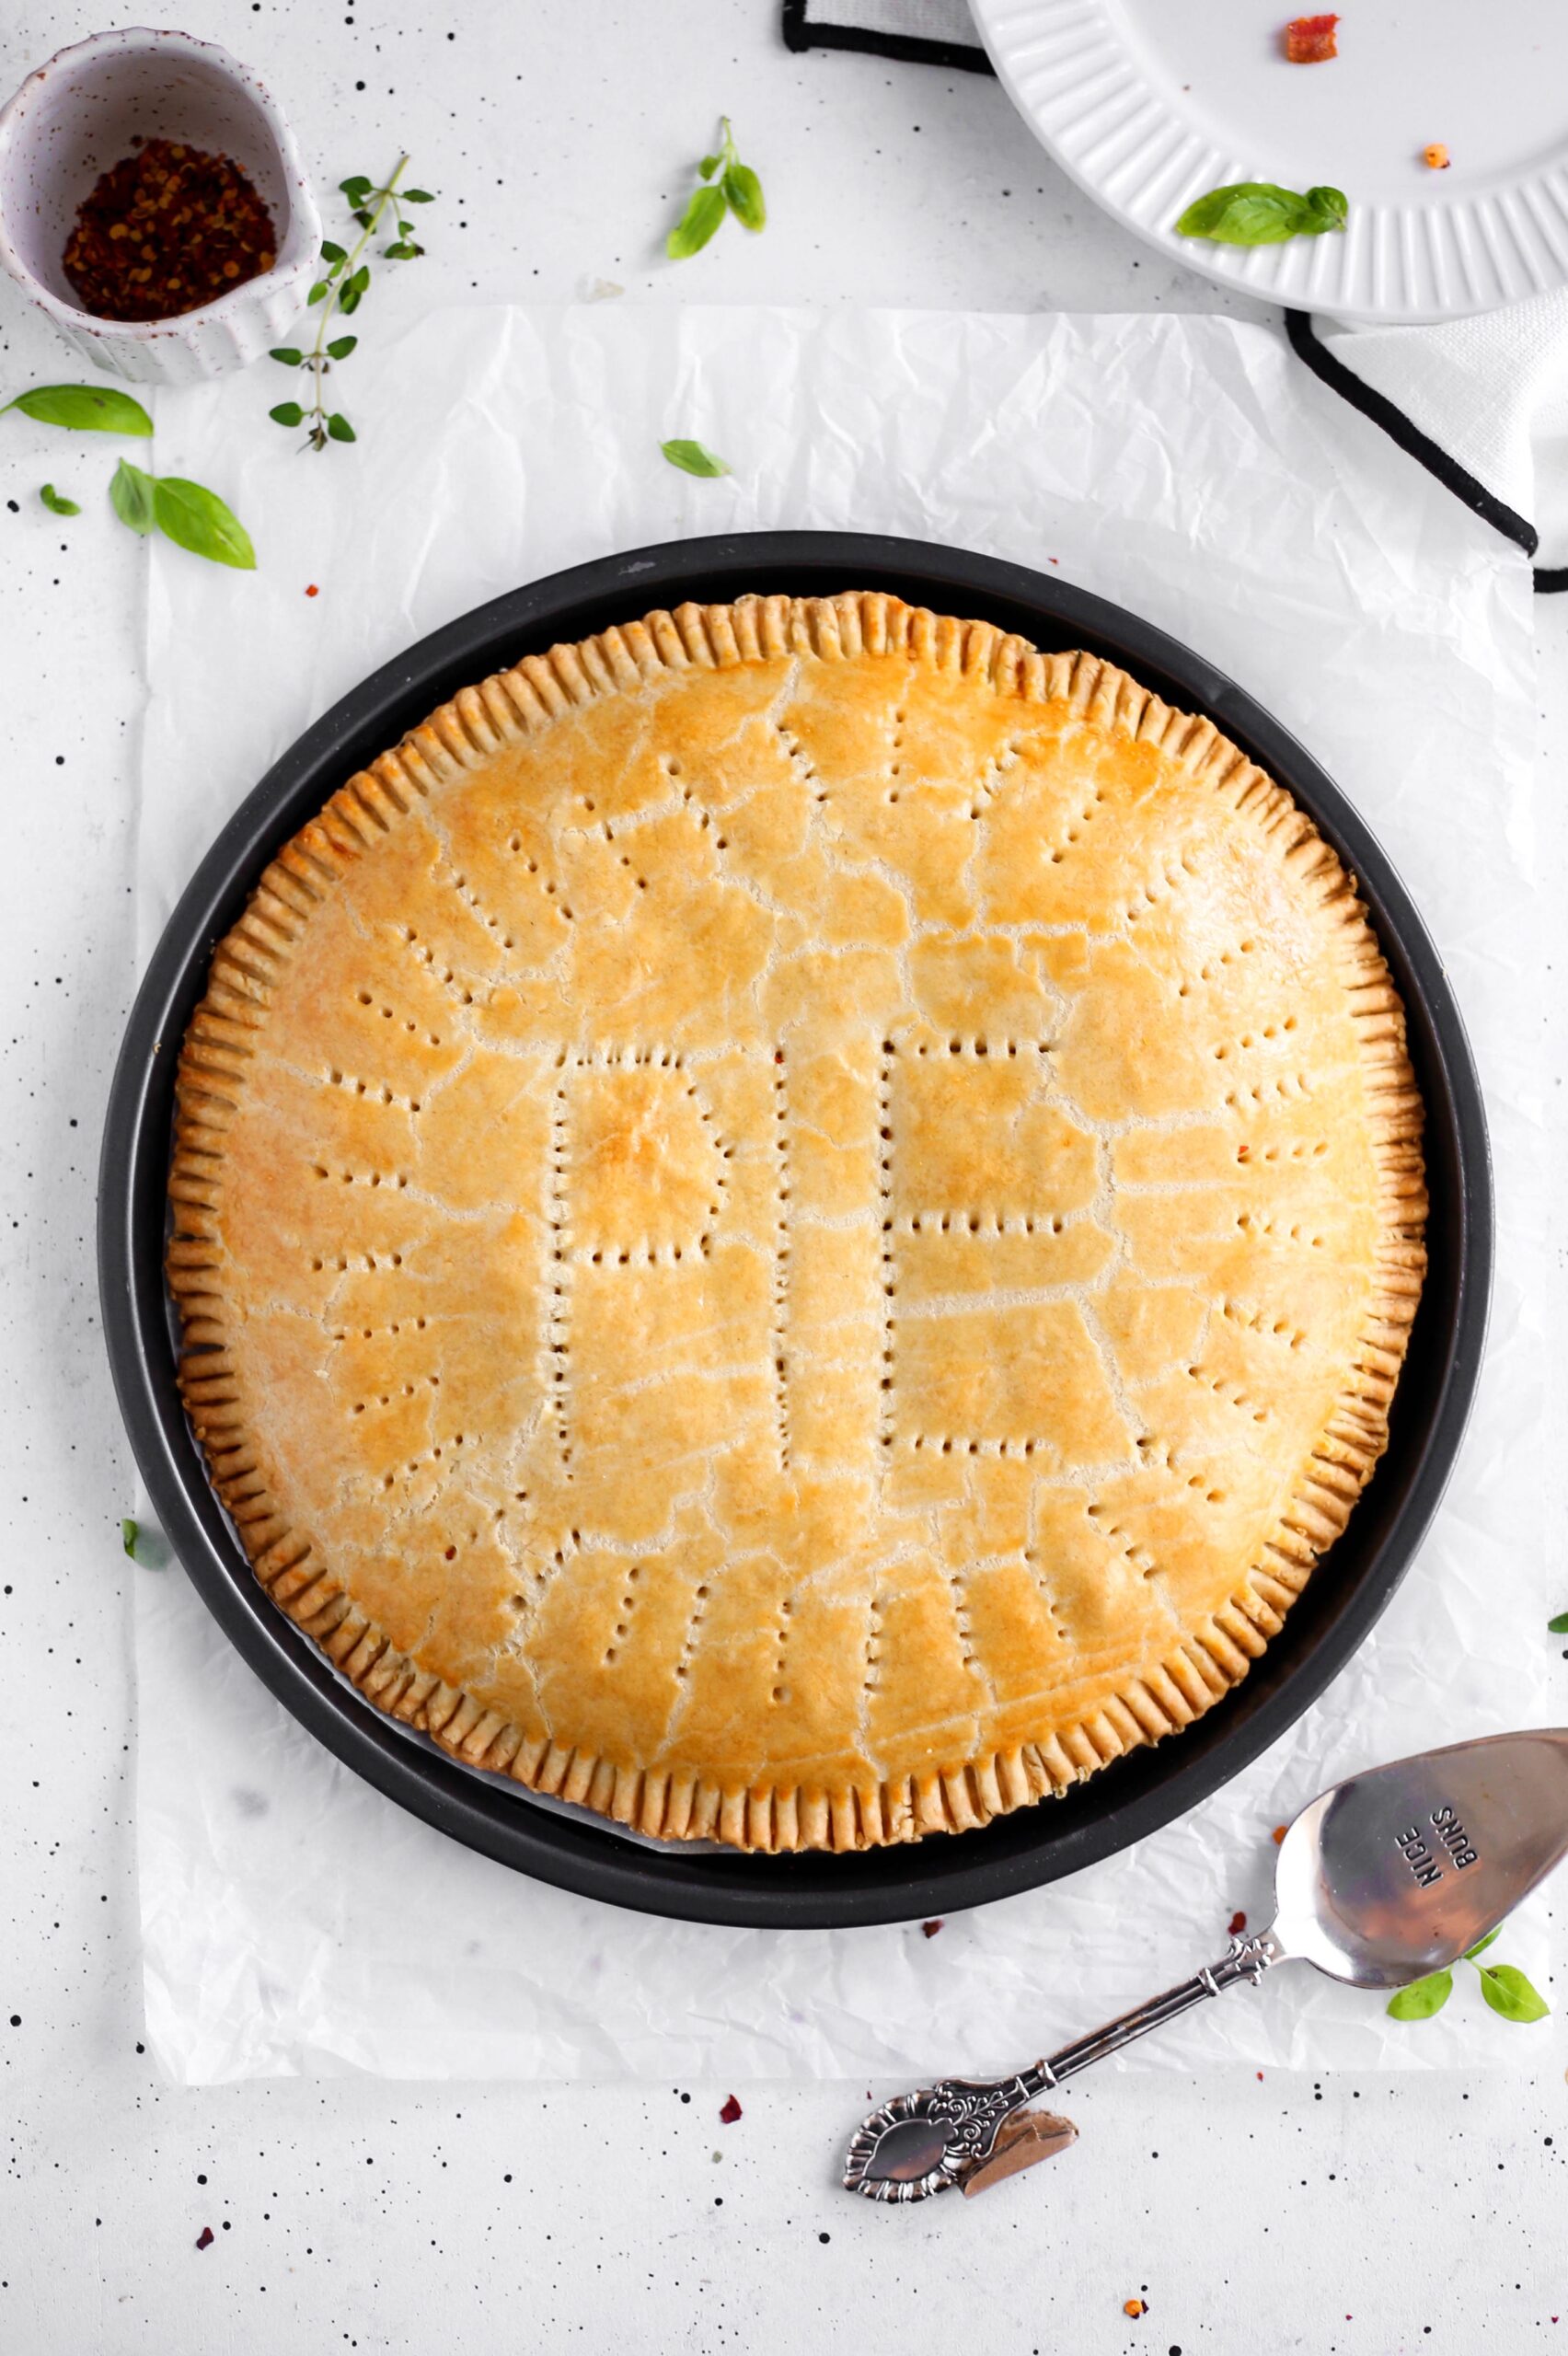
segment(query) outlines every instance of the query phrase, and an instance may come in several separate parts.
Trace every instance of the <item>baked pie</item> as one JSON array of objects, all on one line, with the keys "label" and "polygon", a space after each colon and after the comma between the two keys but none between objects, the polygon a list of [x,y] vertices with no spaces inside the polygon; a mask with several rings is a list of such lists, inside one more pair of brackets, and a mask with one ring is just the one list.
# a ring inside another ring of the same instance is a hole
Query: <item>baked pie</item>
[{"label": "baked pie", "polygon": [[182,1392],[215,1484],[267,1591],[368,1698],[458,1757],[656,1836],[844,1850],[980,1825],[1189,1723],[1245,1676],[1376,1465],[1424,1272],[1422,1123],[1399,1000],[1350,877],[1289,796],[1215,732],[1104,664],[870,595],[682,606],[527,660],[458,697],[340,791],[276,858],[215,959],[180,1057],[168,1277],[183,1316]]}]

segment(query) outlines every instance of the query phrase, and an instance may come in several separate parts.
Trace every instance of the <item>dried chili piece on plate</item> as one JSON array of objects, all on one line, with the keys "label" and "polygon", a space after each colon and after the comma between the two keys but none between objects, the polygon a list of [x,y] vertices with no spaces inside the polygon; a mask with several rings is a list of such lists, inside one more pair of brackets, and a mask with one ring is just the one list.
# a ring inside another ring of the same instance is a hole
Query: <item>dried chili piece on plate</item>
[{"label": "dried chili piece on plate", "polygon": [[1337,56],[1336,30],[1339,20],[1337,13],[1300,17],[1289,21],[1285,29],[1286,55],[1290,63],[1303,64],[1325,62]]}]

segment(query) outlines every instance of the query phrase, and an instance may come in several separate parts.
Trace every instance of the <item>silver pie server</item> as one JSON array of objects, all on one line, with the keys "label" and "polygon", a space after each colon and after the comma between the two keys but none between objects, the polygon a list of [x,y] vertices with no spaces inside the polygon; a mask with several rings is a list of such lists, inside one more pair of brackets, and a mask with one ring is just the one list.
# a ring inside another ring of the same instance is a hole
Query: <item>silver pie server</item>
[{"label": "silver pie server", "polygon": [[1009,2078],[950,2079],[888,2101],[862,2123],[848,2146],[843,2180],[847,2189],[873,2200],[907,2203],[969,2184],[991,2163],[1005,2125],[1030,2102],[1134,2039],[1241,1981],[1252,1986],[1276,1963],[1300,1959],[1343,1982],[1369,1989],[1396,1988],[1453,1963],[1519,1903],[1568,1852],[1568,1729],[1536,1729],[1501,1735],[1424,1752],[1352,1777],[1322,1793],[1296,1818],[1278,1850],[1274,1920],[1267,1929],[1233,1937],[1224,1959]]}]

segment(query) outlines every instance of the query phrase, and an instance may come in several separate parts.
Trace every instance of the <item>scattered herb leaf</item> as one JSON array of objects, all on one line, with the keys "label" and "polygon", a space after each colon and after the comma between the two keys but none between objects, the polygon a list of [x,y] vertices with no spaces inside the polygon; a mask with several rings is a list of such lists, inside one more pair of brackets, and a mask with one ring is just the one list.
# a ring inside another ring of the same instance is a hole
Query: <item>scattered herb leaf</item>
[{"label": "scattered herb leaf", "polygon": [[16,409],[35,421],[68,429],[104,432],[147,439],[153,433],[153,420],[141,403],[129,395],[110,387],[61,385],[31,387],[0,408],[0,415]]},{"label": "scattered herb leaf", "polygon": [[136,1544],[139,1534],[137,1521],[128,1517],[122,1519],[121,1530],[123,1549],[126,1555],[134,1561]]},{"label": "scattered herb leaf", "polygon": [[662,453],[671,465],[690,475],[702,478],[716,478],[728,475],[731,471],[729,466],[699,442],[688,439],[673,439],[661,443]]},{"label": "scattered herb leaf", "polygon": [[290,366],[298,366],[301,363],[304,355],[300,349],[292,347],[281,347],[271,350],[269,356],[280,364]]},{"label": "scattered herb leaf", "polygon": [[52,483],[47,482],[41,486],[39,496],[47,510],[60,516],[74,516],[81,514],[79,503],[59,492]]},{"label": "scattered herb leaf", "polygon": [[1534,2023],[1549,2015],[1551,2008],[1522,1970],[1509,1965],[1478,1966],[1484,1999],[1491,2008],[1505,2019],[1521,2024]]},{"label": "scattered herb leaf", "polygon": [[110,497],[117,516],[130,528],[144,537],[156,528],[179,546],[200,557],[237,569],[253,570],[257,564],[253,547],[247,531],[219,497],[200,484],[180,478],[157,478],[122,459],[110,485]]},{"label": "scattered herb leaf", "polygon": [[1563,1634],[1568,1634],[1568,1611],[1549,1620],[1548,1628],[1550,1633]]},{"label": "scattered herb leaf", "polygon": [[42,426],[67,426],[75,433],[131,433],[144,442],[153,429],[153,422],[140,403],[106,384],[39,384],[0,408],[0,417],[5,417],[5,410],[17,410]]},{"label": "scattered herb leaf", "polygon": [[1389,2015],[1398,2020],[1417,2020],[1431,2017],[1443,2008],[1452,1992],[1454,1979],[1450,1969],[1443,1969],[1400,1989],[1389,1998],[1386,2009]]},{"label": "scattered herb leaf", "polygon": [[762,186],[755,170],[739,159],[729,118],[721,118],[721,144],[718,153],[702,156],[698,167],[701,184],[692,194],[680,219],[666,238],[666,252],[672,260],[686,259],[701,250],[717,232],[728,212],[754,234],[766,227],[767,211]]},{"label": "scattered herb leaf", "polygon": [[1297,236],[1314,236],[1345,227],[1349,203],[1343,192],[1331,187],[1313,187],[1304,195],[1272,183],[1244,182],[1218,188],[1197,199],[1184,210],[1174,225],[1177,235],[1244,247],[1282,242]]},{"label": "scattered herb leaf", "polygon": [[306,426],[304,446],[321,452],[332,442],[352,443],[358,436],[342,411],[328,409],[324,381],[332,365],[347,359],[357,349],[357,335],[330,335],[330,327],[355,313],[370,286],[372,274],[365,252],[386,217],[398,226],[398,238],[383,249],[388,258],[405,261],[421,257],[425,249],[415,241],[400,212],[403,204],[433,202],[431,191],[398,189],[409,158],[400,156],[386,183],[376,185],[365,175],[352,175],[339,184],[361,232],[351,249],[325,239],[320,249],[329,272],[310,292],[309,303],[321,306],[313,342],[307,352],[283,347],[272,353],[273,358],[308,372],[308,399],[272,407],[269,414],[284,427]]},{"label": "scattered herb leaf", "polygon": [[767,220],[766,204],[760,182],[754,169],[743,164],[735,163],[725,171],[722,187],[731,211],[745,228],[756,234],[765,228]]},{"label": "scattered herb leaf", "polygon": [[153,498],[154,477],[122,458],[110,482],[110,498],[115,513],[121,522],[139,536],[147,536],[155,527],[156,519]]},{"label": "scattered herb leaf", "polygon": [[154,482],[155,520],[165,537],[193,554],[235,569],[255,570],[256,557],[249,536],[225,502],[206,487],[182,478],[162,477]]},{"label": "scattered herb leaf", "polygon": [[[1498,1926],[1466,1951],[1465,1959],[1471,1961],[1477,1971],[1485,2003],[1502,2018],[1527,2025],[1549,2016],[1551,2008],[1521,1969],[1510,1965],[1485,1966],[1475,1960],[1495,1941],[1502,1926]],[[1396,2019],[1422,2019],[1433,2015],[1447,2001],[1453,1985],[1451,1971],[1442,1970],[1396,1992],[1387,2005],[1388,2014]]]},{"label": "scattered herb leaf", "polygon": [[709,185],[702,187],[694,192],[680,221],[671,231],[666,240],[666,253],[671,260],[687,259],[702,249],[716,233],[725,218],[727,206],[722,189]]}]

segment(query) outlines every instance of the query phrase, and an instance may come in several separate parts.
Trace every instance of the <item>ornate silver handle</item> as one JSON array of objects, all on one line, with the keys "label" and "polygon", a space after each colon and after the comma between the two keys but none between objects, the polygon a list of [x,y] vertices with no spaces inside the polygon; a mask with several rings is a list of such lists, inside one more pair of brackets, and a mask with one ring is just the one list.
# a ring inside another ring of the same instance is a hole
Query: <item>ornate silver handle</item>
[{"label": "ornate silver handle", "polygon": [[1233,1937],[1225,1958],[1010,2077],[991,2081],[943,2080],[928,2088],[894,2097],[862,2122],[848,2145],[843,2180],[847,2188],[870,2200],[913,2202],[959,2186],[990,2158],[1005,2121],[1026,2104],[1126,2044],[1239,1982],[1256,1985],[1264,1971],[1286,1956],[1271,1930]]}]

